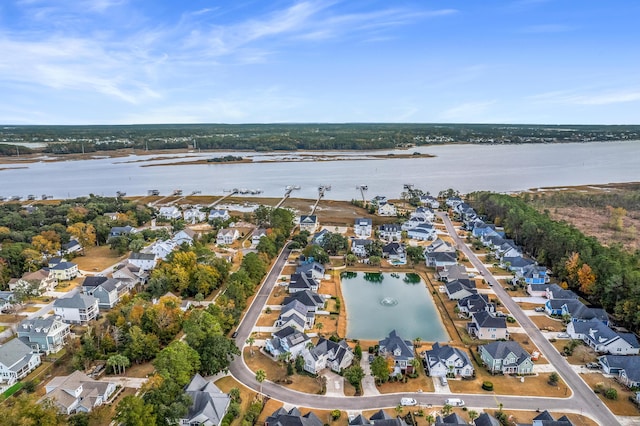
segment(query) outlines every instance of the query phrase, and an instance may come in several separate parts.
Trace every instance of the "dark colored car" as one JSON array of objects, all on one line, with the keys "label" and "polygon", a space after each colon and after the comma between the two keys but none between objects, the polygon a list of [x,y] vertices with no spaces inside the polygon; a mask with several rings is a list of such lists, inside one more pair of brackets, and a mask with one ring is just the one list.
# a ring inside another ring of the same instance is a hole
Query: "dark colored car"
[{"label": "dark colored car", "polygon": [[234,338],[236,338],[238,336],[238,332],[236,331],[234,331],[231,337]]}]

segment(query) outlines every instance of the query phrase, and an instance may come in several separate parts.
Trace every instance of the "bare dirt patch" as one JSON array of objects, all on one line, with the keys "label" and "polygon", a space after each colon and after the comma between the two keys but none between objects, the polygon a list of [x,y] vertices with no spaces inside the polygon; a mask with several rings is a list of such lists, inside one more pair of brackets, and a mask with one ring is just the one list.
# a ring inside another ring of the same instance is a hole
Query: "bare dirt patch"
[{"label": "bare dirt patch", "polygon": [[[548,380],[551,373],[544,373],[537,375],[529,376],[525,376],[523,381],[521,377],[506,375],[492,375],[483,367],[476,367],[476,378],[473,380],[449,380],[449,386],[452,392],[457,393],[473,393],[486,394],[509,395],[545,396],[562,398],[571,396],[571,392],[561,379],[555,387],[548,384]],[[482,385],[483,381],[491,381],[494,386],[494,392],[488,392],[482,389]]]},{"label": "bare dirt patch", "polygon": [[318,379],[305,375],[294,374],[290,376],[287,375],[287,369],[284,362],[276,362],[266,355],[259,351],[254,349],[254,354],[250,356],[250,348],[245,348],[243,352],[243,357],[248,367],[254,372],[260,369],[265,370],[267,380],[277,383],[281,385],[304,393],[317,394],[321,392],[321,383]]},{"label": "bare dirt patch", "polygon": [[118,255],[117,252],[110,250],[109,246],[99,246],[97,247],[90,247],[85,249],[85,255],[74,258],[72,261],[78,265],[78,269],[89,272],[99,272],[118,262],[122,261],[128,257],[128,254],[122,255]]},{"label": "bare dirt patch", "polygon": [[263,311],[257,321],[256,325],[262,327],[272,327],[278,318],[280,314],[280,310],[273,310],[269,313]]},{"label": "bare dirt patch", "polygon": [[558,332],[566,329],[566,327],[562,320],[556,320],[545,315],[543,316],[531,316],[530,318],[537,327],[542,330],[554,331]]}]

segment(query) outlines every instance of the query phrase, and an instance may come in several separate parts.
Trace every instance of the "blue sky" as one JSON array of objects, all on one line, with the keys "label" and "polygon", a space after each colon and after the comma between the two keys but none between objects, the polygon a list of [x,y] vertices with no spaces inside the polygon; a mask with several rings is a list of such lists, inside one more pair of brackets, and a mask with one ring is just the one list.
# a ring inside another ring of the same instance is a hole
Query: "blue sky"
[{"label": "blue sky", "polygon": [[0,5],[0,124],[77,124],[338,122],[448,122],[582,124],[640,124],[640,2],[635,0],[515,0],[511,1],[469,0],[318,1],[266,0],[232,1],[196,0],[3,0]]}]

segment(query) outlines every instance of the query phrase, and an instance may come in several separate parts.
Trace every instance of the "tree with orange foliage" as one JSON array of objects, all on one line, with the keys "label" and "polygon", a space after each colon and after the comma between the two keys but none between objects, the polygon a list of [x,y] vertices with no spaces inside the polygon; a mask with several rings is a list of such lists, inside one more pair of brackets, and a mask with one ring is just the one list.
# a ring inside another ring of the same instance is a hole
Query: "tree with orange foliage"
[{"label": "tree with orange foliage", "polygon": [[61,247],[60,237],[53,229],[48,231],[42,231],[40,234],[33,237],[31,243],[34,248],[39,251],[43,254],[47,256],[52,256],[59,251]]},{"label": "tree with orange foliage", "polygon": [[596,279],[595,273],[594,273],[589,265],[585,263],[577,272],[578,282],[580,286],[580,290],[584,293],[588,295],[592,293],[595,285]]},{"label": "tree with orange foliage", "polygon": [[569,284],[573,284],[575,286],[578,282],[578,272],[582,265],[582,262],[578,253],[573,252],[569,257],[565,263],[565,267],[567,272]]}]

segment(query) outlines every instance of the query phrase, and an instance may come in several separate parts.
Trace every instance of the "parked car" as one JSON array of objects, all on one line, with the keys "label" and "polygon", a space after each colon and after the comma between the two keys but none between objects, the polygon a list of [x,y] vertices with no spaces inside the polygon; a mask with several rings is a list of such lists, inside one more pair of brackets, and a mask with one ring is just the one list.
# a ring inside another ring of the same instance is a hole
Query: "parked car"
[{"label": "parked car", "polygon": [[231,337],[234,338],[236,338],[238,335],[238,331],[234,331]]},{"label": "parked car", "polygon": [[534,310],[536,312],[544,312],[545,310],[545,308],[541,307],[535,307]]},{"label": "parked car", "polygon": [[400,403],[401,406],[413,406],[417,405],[417,401],[415,399],[411,398],[407,398],[405,397],[406,398],[401,398]]},{"label": "parked car", "polygon": [[448,385],[448,381],[446,376],[442,376],[441,378],[440,376],[440,381],[442,386],[446,386]]},{"label": "parked car", "polygon": [[449,398],[445,400],[445,404],[454,407],[461,407],[465,405],[465,401],[459,398]]},{"label": "parked car", "polygon": [[600,364],[597,362],[590,362],[586,364],[586,367],[592,369],[598,369],[600,368]]}]

